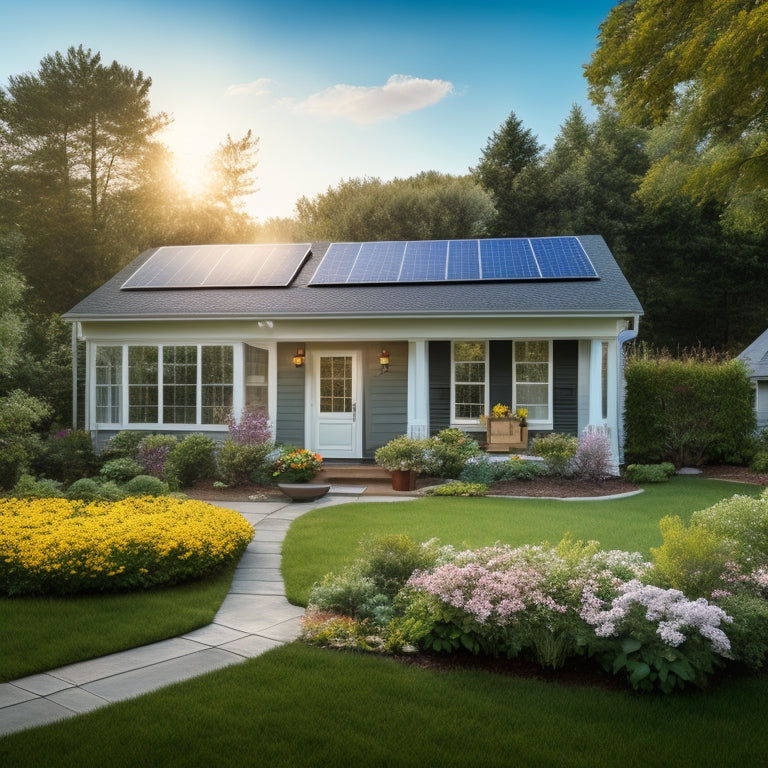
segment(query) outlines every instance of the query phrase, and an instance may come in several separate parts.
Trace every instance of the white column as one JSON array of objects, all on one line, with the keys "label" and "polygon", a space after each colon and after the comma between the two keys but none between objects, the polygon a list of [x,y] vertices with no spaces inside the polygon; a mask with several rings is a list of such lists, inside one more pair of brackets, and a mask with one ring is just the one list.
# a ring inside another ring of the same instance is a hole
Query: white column
[{"label": "white column", "polygon": [[589,387],[589,425],[599,425],[603,424],[602,411],[602,341],[593,339],[591,343]]},{"label": "white column", "polygon": [[408,436],[416,438],[424,438],[428,436],[429,424],[429,377],[427,347],[427,341],[421,340],[408,342],[408,377],[407,422]]}]

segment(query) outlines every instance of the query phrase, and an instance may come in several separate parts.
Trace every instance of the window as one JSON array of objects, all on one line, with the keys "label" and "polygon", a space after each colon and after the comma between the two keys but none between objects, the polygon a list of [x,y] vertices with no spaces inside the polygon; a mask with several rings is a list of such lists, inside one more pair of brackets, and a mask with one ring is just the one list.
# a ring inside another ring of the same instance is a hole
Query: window
[{"label": "window", "polygon": [[[130,424],[224,424],[233,402],[234,354],[232,345],[127,345],[123,346],[97,346],[95,354],[95,419],[97,423],[121,424],[126,420]],[[123,360],[127,365],[127,392],[123,394]],[[127,414],[123,414],[123,403],[127,403]]]},{"label": "window", "polygon": [[453,420],[457,422],[478,420],[486,409],[487,353],[487,346],[485,342],[454,342],[452,367],[453,383]]},{"label": "window", "polygon": [[245,349],[245,374],[246,378],[245,391],[245,410],[259,415],[268,416],[269,374],[269,350],[246,344]]},{"label": "window", "polygon": [[117,424],[121,422],[122,357],[122,347],[118,346],[107,347],[105,346],[96,348],[95,373],[95,381],[96,423]]},{"label": "window", "polygon": [[514,346],[514,408],[527,408],[529,421],[551,421],[550,393],[551,389],[551,342],[544,340],[535,341],[515,341]]}]

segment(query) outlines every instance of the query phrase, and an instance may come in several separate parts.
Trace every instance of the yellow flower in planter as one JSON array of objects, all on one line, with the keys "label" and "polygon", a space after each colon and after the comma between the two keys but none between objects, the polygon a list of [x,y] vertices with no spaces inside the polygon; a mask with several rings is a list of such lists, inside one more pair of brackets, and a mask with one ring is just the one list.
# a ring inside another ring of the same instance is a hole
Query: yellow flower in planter
[{"label": "yellow flower in planter", "polygon": [[501,404],[497,404],[493,406],[491,415],[495,418],[508,418],[510,414],[510,410],[509,406]]}]

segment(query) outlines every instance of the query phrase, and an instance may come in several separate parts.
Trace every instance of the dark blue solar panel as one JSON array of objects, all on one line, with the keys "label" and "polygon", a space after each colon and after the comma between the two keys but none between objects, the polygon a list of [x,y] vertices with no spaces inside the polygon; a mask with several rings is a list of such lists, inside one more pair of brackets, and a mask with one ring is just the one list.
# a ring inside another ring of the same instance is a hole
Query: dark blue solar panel
[{"label": "dark blue solar panel", "polygon": [[448,252],[448,241],[413,241],[407,242],[398,282],[439,282],[446,279],[446,267]]},{"label": "dark blue solar panel", "polygon": [[546,279],[569,278],[596,278],[597,274],[590,260],[576,237],[554,237],[550,238],[538,238],[530,240],[540,269],[542,278]]},{"label": "dark blue solar panel", "polygon": [[506,279],[510,280],[533,279],[540,277],[529,241],[522,239],[498,239],[480,240],[481,275],[483,280]]},{"label": "dark blue solar panel", "polygon": [[350,272],[348,282],[353,283],[380,283],[397,282],[401,270],[406,244],[405,242],[370,242],[362,244],[360,251]]},{"label": "dark blue solar panel", "polygon": [[449,240],[447,280],[467,280],[471,281],[480,279],[479,240]]},{"label": "dark blue solar panel", "polygon": [[260,244],[238,245],[178,246],[160,248],[123,284],[122,289],[210,288],[259,286],[274,287],[287,286],[293,279],[309,254],[310,245],[306,243],[272,245]]},{"label": "dark blue solar panel", "polygon": [[342,284],[347,282],[350,273],[361,247],[362,243],[332,243],[328,248],[326,253],[311,280],[311,284]]}]

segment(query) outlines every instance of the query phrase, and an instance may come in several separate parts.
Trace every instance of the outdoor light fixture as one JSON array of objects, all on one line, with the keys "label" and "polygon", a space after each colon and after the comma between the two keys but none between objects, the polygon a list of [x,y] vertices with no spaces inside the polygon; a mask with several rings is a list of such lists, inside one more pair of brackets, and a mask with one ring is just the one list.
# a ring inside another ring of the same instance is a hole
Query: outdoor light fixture
[{"label": "outdoor light fixture", "polygon": [[390,359],[389,351],[383,348],[382,349],[379,356],[379,360],[381,367],[381,372],[384,373],[389,371]]},{"label": "outdoor light fixture", "polygon": [[304,366],[305,360],[305,352],[304,348],[300,346],[301,347],[297,347],[296,353],[293,357],[293,363],[296,368],[300,368]]}]

